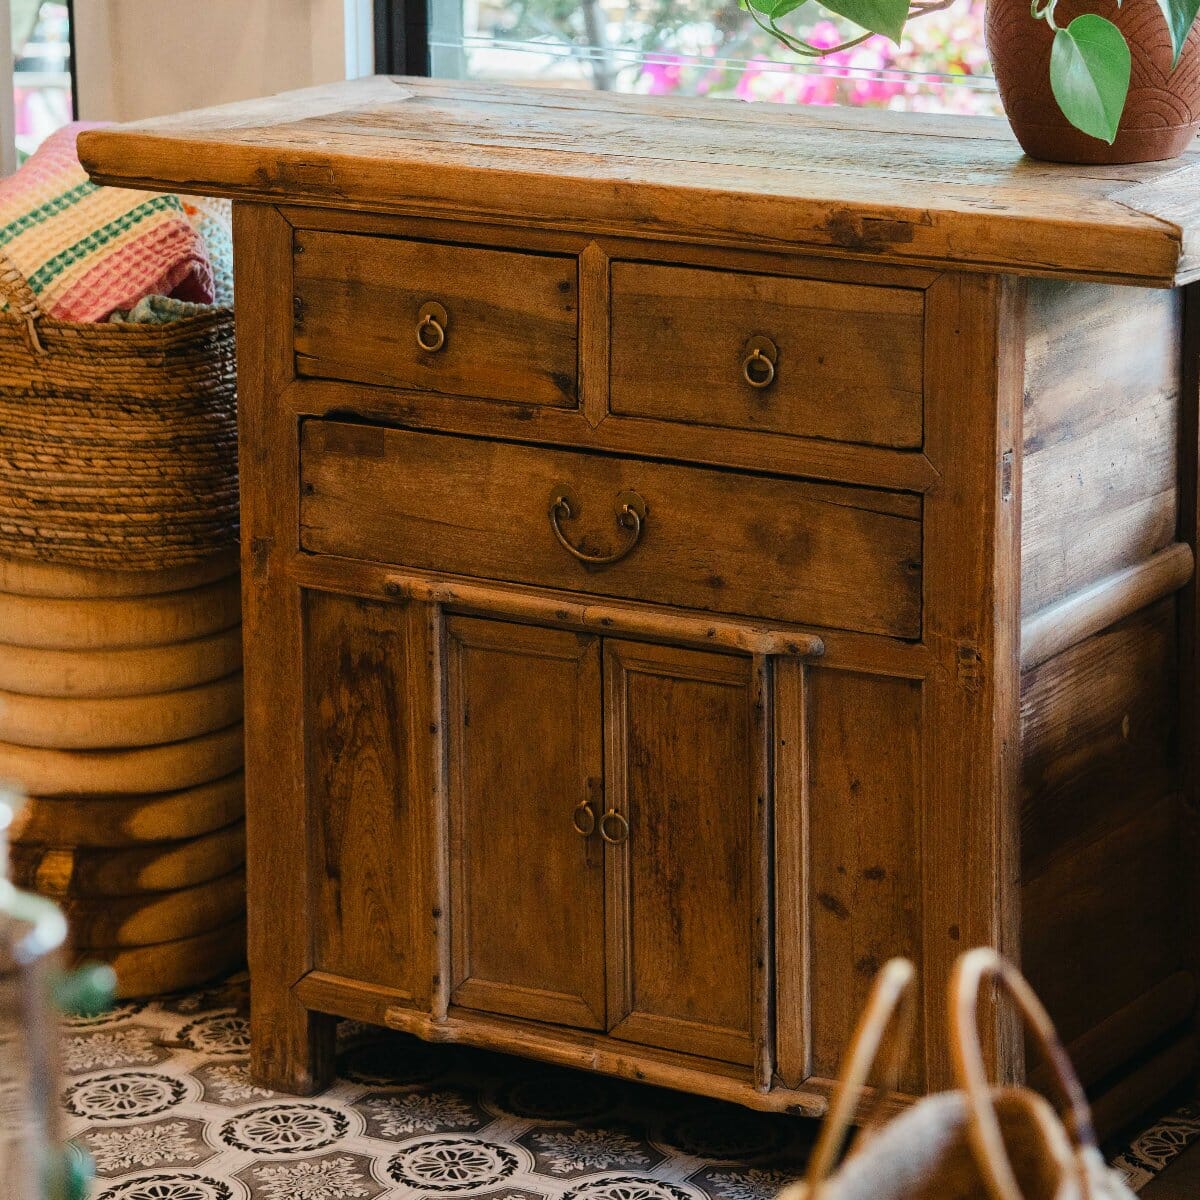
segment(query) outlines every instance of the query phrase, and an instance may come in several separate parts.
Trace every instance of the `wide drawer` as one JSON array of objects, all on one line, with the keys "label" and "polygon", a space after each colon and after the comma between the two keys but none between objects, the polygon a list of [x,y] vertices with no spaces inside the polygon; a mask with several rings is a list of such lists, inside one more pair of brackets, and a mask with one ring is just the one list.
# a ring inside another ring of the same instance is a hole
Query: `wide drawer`
[{"label": "wide drawer", "polygon": [[340,422],[311,420],[303,425],[301,454],[300,541],[306,551],[711,611],[914,638],[920,634],[921,530],[919,498],[906,495]]},{"label": "wide drawer", "polygon": [[611,264],[612,300],[610,406],[615,413],[900,448],[915,448],[922,444],[924,300],[921,291],[629,262]]},{"label": "wide drawer", "polygon": [[296,368],[297,374],[538,405],[573,407],[577,402],[578,261],[572,256],[535,254],[361,235],[298,230],[295,235],[294,279]]}]

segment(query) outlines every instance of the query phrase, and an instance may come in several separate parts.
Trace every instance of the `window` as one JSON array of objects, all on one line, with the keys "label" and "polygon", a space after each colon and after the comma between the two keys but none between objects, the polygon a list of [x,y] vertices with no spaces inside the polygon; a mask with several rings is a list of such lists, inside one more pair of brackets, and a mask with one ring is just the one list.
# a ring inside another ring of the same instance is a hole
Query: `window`
[{"label": "window", "polygon": [[[833,104],[974,113],[1001,112],[983,47],[983,0],[960,0],[950,9],[912,20],[902,48],[879,36],[825,59],[803,64],[759,28],[735,0],[428,0],[427,25],[420,25],[425,11],[410,0],[379,0],[394,22],[406,22],[410,50],[414,44],[413,29],[426,37],[432,75],[670,95],[709,95],[792,103]],[[793,15],[794,29],[818,45],[835,45],[846,33],[813,2]]]},{"label": "window", "polygon": [[69,0],[10,0],[13,65],[13,127],[17,162],[23,161],[48,135],[73,119],[75,108],[74,100],[71,7]]}]

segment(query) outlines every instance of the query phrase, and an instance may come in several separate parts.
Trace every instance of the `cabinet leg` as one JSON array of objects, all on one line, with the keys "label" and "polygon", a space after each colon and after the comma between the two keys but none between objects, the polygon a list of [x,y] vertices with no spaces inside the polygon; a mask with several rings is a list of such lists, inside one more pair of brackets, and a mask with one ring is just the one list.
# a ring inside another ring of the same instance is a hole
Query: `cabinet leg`
[{"label": "cabinet leg", "polygon": [[311,1095],[324,1089],[333,1082],[336,1018],[306,1009],[289,989],[277,990],[270,985],[256,986],[251,978],[251,1072],[256,1085],[295,1095]]}]

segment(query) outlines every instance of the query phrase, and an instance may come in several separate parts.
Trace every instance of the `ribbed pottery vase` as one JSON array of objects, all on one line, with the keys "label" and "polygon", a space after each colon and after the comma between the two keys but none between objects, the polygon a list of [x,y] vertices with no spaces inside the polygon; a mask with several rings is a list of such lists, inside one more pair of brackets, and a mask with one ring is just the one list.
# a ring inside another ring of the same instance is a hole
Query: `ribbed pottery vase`
[{"label": "ribbed pottery vase", "polygon": [[1200,127],[1200,33],[1193,26],[1177,67],[1172,72],[1170,36],[1157,0],[1125,0],[1119,8],[1115,0],[1059,0],[1054,17],[1060,28],[1082,13],[1091,12],[1111,20],[1122,31],[1130,47],[1132,62],[1130,90],[1116,139],[1111,146],[1076,129],[1065,119],[1051,91],[1049,69],[1053,32],[1045,21],[1032,19],[1029,0],[987,0],[986,41],[1004,107],[1016,137],[1027,154],[1038,159],[1066,163],[1113,164],[1167,160],[1186,151]]}]

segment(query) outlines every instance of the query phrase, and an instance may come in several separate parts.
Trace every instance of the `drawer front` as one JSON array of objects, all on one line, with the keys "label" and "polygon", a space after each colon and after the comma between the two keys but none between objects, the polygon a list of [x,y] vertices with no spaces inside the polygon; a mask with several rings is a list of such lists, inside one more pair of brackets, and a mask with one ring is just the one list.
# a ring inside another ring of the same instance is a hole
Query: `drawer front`
[{"label": "drawer front", "polygon": [[914,638],[920,635],[921,535],[919,500],[912,496],[330,421],[312,420],[302,430],[300,545],[308,551],[724,613]]},{"label": "drawer front", "polygon": [[577,404],[578,274],[575,257],[493,250],[372,236],[298,230],[295,236],[294,288],[297,301],[295,347],[297,372],[302,375],[547,406],[573,407]]},{"label": "drawer front", "polygon": [[919,291],[616,261],[611,268],[612,301],[610,406],[617,413],[898,448],[915,448],[922,444],[924,296]]}]

